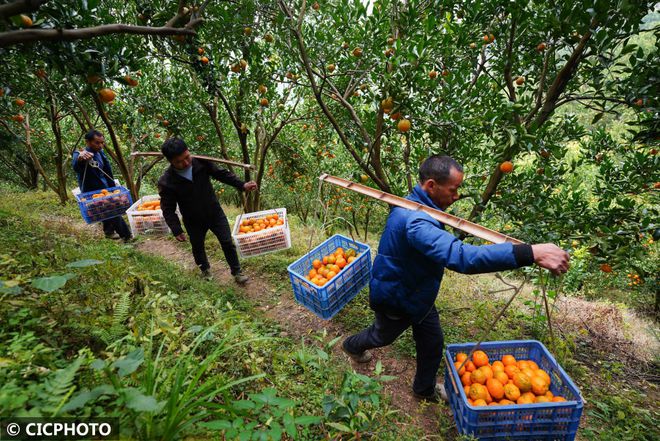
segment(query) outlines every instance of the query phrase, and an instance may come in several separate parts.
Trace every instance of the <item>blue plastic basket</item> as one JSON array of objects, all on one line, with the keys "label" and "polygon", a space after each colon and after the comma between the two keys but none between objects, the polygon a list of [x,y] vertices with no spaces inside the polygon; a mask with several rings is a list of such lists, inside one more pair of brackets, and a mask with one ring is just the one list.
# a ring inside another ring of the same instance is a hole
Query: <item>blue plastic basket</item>
[{"label": "blue plastic basket", "polygon": [[[352,240],[342,235],[336,234],[290,265],[288,269],[295,298],[298,302],[323,319],[330,319],[338,312],[351,300],[369,283],[371,270],[371,255],[369,246]],[[316,286],[304,277],[312,267],[313,260],[317,259],[321,260],[325,256],[334,252],[339,246],[346,250],[350,248],[356,250],[357,258],[345,267],[341,272],[322,287]]]},{"label": "blue plastic basket", "polygon": [[99,194],[102,190],[97,190],[83,193],[76,195],[81,214],[85,222],[89,224],[106,220],[124,214],[133,203],[129,190],[122,186],[116,186],[105,189],[110,193],[106,196],[94,198],[93,194]]},{"label": "blue plastic basket", "polygon": [[454,344],[446,347],[445,384],[450,404],[459,433],[473,436],[481,440],[523,439],[528,440],[574,440],[577,432],[583,408],[583,401],[577,387],[541,342],[533,340],[525,341],[506,341],[482,343],[478,348],[486,353],[491,361],[500,360],[503,355],[510,354],[517,359],[532,360],[550,375],[551,381],[550,391],[555,395],[563,396],[567,401],[535,404],[493,406],[473,406],[469,404],[459,376],[453,363],[456,354],[460,352],[469,353],[476,343]]}]

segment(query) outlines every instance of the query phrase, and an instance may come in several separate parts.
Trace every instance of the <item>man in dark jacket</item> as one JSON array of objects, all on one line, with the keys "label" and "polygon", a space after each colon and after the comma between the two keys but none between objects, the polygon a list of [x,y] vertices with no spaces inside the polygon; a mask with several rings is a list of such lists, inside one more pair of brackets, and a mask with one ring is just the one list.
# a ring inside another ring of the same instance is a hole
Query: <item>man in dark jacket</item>
[{"label": "man in dark jacket", "polygon": [[[535,263],[557,274],[566,272],[569,266],[569,255],[554,244],[516,245],[509,243],[479,246],[465,244],[444,229],[444,225],[423,212],[394,207],[391,211],[379,244],[378,253],[374,261],[370,283],[370,306],[375,312],[375,321],[370,327],[355,335],[348,337],[343,343],[343,349],[355,362],[368,362],[371,358],[370,349],[389,345],[408,328],[412,327],[417,353],[417,368],[412,390],[416,398],[433,402],[446,398],[443,384],[436,385],[436,376],[441,363],[444,340],[435,303],[445,268],[466,274],[484,273],[517,268]],[[445,210],[459,198],[458,191],[463,179],[462,166],[448,156],[433,155],[420,166],[419,182],[408,199],[436,209]]]},{"label": "man in dark jacket", "polygon": [[249,279],[242,273],[236,250],[232,240],[228,221],[218,201],[210,179],[211,177],[221,182],[232,186],[241,191],[255,191],[258,185],[252,181],[245,183],[228,170],[220,169],[212,163],[192,157],[184,141],[177,138],[170,138],[163,143],[161,150],[171,165],[163,174],[159,180],[158,185],[163,215],[174,236],[180,241],[185,241],[186,237],[175,211],[177,203],[190,239],[194,259],[205,277],[210,278],[210,268],[205,249],[205,237],[208,230],[212,231],[220,242],[223,252],[237,283],[245,283]]},{"label": "man in dark jacket", "polygon": [[[110,163],[103,151],[105,144],[104,136],[99,132],[93,129],[88,132],[84,136],[86,143],[85,149],[80,151],[74,151],[72,157],[72,165],[74,170],[77,174],[79,186],[81,193],[114,187],[115,183]],[[106,238],[115,239],[121,238],[128,242],[132,236],[129,228],[121,215],[107,220],[102,221],[104,233]]]}]

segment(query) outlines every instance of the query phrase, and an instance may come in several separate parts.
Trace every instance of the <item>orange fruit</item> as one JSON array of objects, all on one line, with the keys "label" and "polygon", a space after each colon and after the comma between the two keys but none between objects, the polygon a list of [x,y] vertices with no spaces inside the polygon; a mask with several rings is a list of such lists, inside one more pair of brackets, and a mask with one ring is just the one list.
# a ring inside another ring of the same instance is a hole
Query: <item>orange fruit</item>
[{"label": "orange fruit", "polygon": [[486,365],[489,364],[489,360],[487,355],[485,352],[478,350],[480,351],[475,351],[473,354],[472,359],[476,367],[481,367]]},{"label": "orange fruit", "polygon": [[462,362],[467,359],[467,354],[460,352],[462,353],[458,353],[455,358],[455,361]]},{"label": "orange fruit", "polygon": [[493,378],[499,381],[504,385],[504,384],[508,383],[509,379],[505,372],[503,371],[496,371],[494,372],[494,376]]},{"label": "orange fruit", "polygon": [[32,19],[29,16],[22,14],[20,16],[21,23],[23,26],[24,27],[31,27],[33,23]]},{"label": "orange fruit", "polygon": [[470,372],[472,372],[476,370],[476,367],[472,361],[468,361],[465,366],[467,371]]},{"label": "orange fruit", "polygon": [[528,364],[530,369],[534,370],[538,370],[539,368],[538,364],[535,362],[531,360],[528,360]]},{"label": "orange fruit", "polygon": [[468,387],[472,384],[471,377],[471,373],[469,372],[465,372],[465,373],[461,375],[461,382],[463,386]]},{"label": "orange fruit", "polygon": [[259,102],[261,107],[267,107],[269,104],[269,100],[266,98],[261,98]]},{"label": "orange fruit", "polygon": [[208,64],[209,60],[208,57],[204,56],[200,58],[201,63],[205,65]]},{"label": "orange fruit", "polygon": [[336,256],[331,254],[332,255],[327,256],[327,263],[330,264],[335,264],[336,262]]},{"label": "orange fruit", "polygon": [[98,94],[101,100],[102,101],[106,103],[112,102],[115,98],[116,96],[115,92],[112,89],[108,88],[104,88],[100,90],[99,89]]},{"label": "orange fruit", "polygon": [[471,373],[471,379],[472,383],[478,383],[482,385],[485,384],[487,379],[485,374],[482,370],[478,369]]},{"label": "orange fruit", "polygon": [[513,401],[517,401],[521,394],[519,388],[513,384],[507,384],[503,386],[504,392],[504,393],[507,399]]},{"label": "orange fruit", "polygon": [[342,269],[347,265],[347,261],[345,259],[341,258],[336,260],[336,265],[341,269]]},{"label": "orange fruit", "polygon": [[543,395],[539,396],[538,395],[535,399],[535,403],[544,403],[551,402],[551,400]]},{"label": "orange fruit", "polygon": [[400,132],[404,133],[409,131],[411,127],[411,123],[410,120],[406,119],[402,119],[398,122],[397,127]]},{"label": "orange fruit", "polygon": [[501,360],[504,366],[506,366],[516,364],[516,359],[511,355],[504,355]]},{"label": "orange fruit", "polygon": [[538,376],[535,376],[531,378],[531,388],[532,392],[536,395],[545,395],[548,391],[548,385],[543,378]]},{"label": "orange fruit", "polygon": [[329,280],[336,276],[338,274],[333,271],[329,271],[326,276]]},{"label": "orange fruit", "polygon": [[476,406],[485,406],[488,404],[482,399],[478,399],[474,401],[473,405]]},{"label": "orange fruit", "polygon": [[521,371],[529,367],[529,364],[527,360],[520,360],[517,362],[517,366]]},{"label": "orange fruit", "polygon": [[519,372],[514,375],[513,380],[514,384],[519,388],[521,392],[525,393],[530,391],[532,389],[532,385],[529,377],[525,373]]},{"label": "orange fruit", "polygon": [[566,400],[566,399],[560,396],[556,396],[552,398],[552,402],[565,402]]},{"label": "orange fruit", "polygon": [[315,269],[311,269],[308,274],[310,278],[315,278],[313,277],[317,276],[317,271]]},{"label": "orange fruit", "polygon": [[516,404],[512,401],[507,399],[503,399],[499,401],[500,406],[501,405],[511,405]]},{"label": "orange fruit", "polygon": [[547,372],[541,369],[534,371],[534,376],[543,378],[548,386],[551,384],[551,380],[549,374],[548,376]]},{"label": "orange fruit", "polygon": [[511,365],[506,365],[504,371],[510,379],[513,379],[514,375],[520,371],[516,365],[510,364]]},{"label": "orange fruit", "polygon": [[508,161],[505,161],[500,164],[499,168],[501,172],[507,174],[512,172],[513,170],[513,166],[512,162]]},{"label": "orange fruit", "polygon": [[469,397],[473,400],[475,400],[475,401],[480,399],[485,401],[485,400],[487,396],[487,391],[486,387],[481,384],[477,383],[470,385]]},{"label": "orange fruit", "polygon": [[492,379],[494,374],[492,368],[488,365],[478,368],[485,374],[486,379]]},{"label": "orange fruit", "polygon": [[504,387],[501,382],[495,379],[488,379],[486,383],[487,388],[489,393],[494,400],[501,400],[504,396]]},{"label": "orange fruit", "polygon": [[[465,366],[460,366],[463,364],[460,362],[455,362],[454,365],[456,369],[458,372],[459,376],[462,376],[466,371]],[[460,371],[459,369],[460,367]]]},{"label": "orange fruit", "polygon": [[524,368],[526,369],[521,369],[521,373],[522,373],[526,375],[531,379],[534,375],[535,377],[534,373],[535,371],[529,368]]},{"label": "orange fruit", "polygon": [[498,360],[492,363],[492,368],[493,372],[500,371],[504,371],[504,364],[500,361]]},{"label": "orange fruit", "polygon": [[554,398],[554,394],[550,391],[547,391],[545,395],[548,399],[552,400]]},{"label": "orange fruit", "polygon": [[535,401],[535,396],[530,393],[526,393],[522,395],[516,400],[517,404],[533,404]]}]

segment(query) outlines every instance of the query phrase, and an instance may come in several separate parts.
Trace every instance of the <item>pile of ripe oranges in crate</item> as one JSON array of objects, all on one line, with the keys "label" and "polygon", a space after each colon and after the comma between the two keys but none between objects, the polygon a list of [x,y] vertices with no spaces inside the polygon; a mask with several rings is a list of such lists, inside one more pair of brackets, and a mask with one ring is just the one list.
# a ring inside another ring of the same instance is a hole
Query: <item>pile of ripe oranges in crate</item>
[{"label": "pile of ripe oranges in crate", "polygon": [[160,199],[156,199],[158,200],[155,200],[144,202],[136,209],[139,211],[143,211],[160,210],[161,208],[160,203]]},{"label": "pile of ripe oranges in crate", "polygon": [[322,260],[318,259],[313,260],[312,267],[307,274],[306,278],[314,284],[318,286],[323,286],[336,276],[349,264],[357,258],[357,253],[355,249],[350,248],[345,250],[339,246],[334,252],[323,257]]},{"label": "pile of ripe oranges in crate", "polygon": [[244,234],[256,232],[275,227],[279,226],[284,225],[284,220],[280,218],[276,212],[275,214],[271,214],[261,217],[255,218],[245,219],[241,221],[239,229],[238,234]]},{"label": "pile of ripe oranges in crate", "polygon": [[551,379],[547,372],[539,368],[536,362],[529,360],[517,360],[511,355],[504,355],[501,360],[494,361],[491,363],[486,353],[478,350],[473,353],[471,360],[467,360],[467,354],[461,352],[456,355],[454,365],[459,374],[466,395],[469,403],[474,406],[527,404],[567,401],[562,396],[554,396],[550,391]]}]

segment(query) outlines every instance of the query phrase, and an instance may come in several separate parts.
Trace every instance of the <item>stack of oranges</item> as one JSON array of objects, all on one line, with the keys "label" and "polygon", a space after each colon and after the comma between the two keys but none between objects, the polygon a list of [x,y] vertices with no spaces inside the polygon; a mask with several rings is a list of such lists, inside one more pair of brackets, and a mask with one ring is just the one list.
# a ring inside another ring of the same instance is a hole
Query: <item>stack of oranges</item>
[{"label": "stack of oranges", "polygon": [[345,267],[357,258],[357,253],[355,249],[350,248],[345,251],[342,247],[338,247],[334,252],[323,257],[322,260],[316,259],[312,261],[312,267],[305,278],[318,286],[322,286],[329,282],[332,278],[336,277]]},{"label": "stack of oranges", "polygon": [[263,217],[246,219],[241,221],[238,234],[244,234],[256,232],[275,227],[279,226],[284,225],[284,220],[279,218],[279,216],[276,212],[275,214],[270,214]]},{"label": "stack of oranges", "polygon": [[562,396],[555,396],[550,391],[551,379],[548,373],[541,369],[533,360],[517,360],[511,355],[504,355],[501,359],[491,363],[486,353],[478,350],[474,352],[471,360],[467,360],[468,356],[464,353],[458,353],[455,358],[454,366],[458,372],[469,403],[474,406],[528,404],[566,401]]}]

